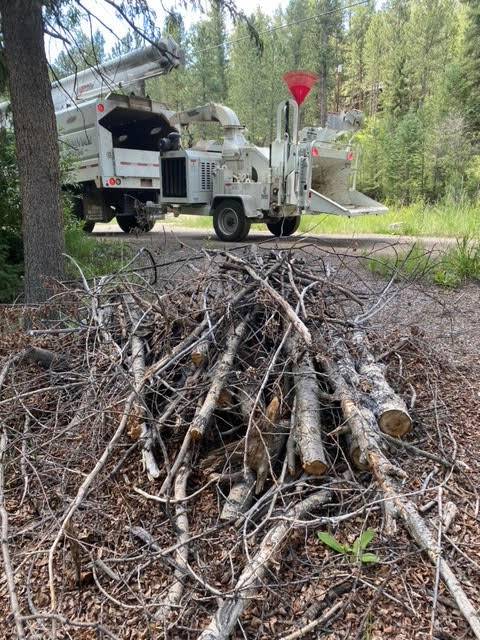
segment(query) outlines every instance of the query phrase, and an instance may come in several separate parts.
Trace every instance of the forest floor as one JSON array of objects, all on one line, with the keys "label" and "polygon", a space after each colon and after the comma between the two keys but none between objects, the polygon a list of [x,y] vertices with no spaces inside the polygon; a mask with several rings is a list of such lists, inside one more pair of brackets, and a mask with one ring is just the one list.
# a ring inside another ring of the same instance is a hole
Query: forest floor
[{"label": "forest floor", "polygon": [[[392,284],[381,310],[370,322],[369,332],[377,356],[387,365],[388,379],[412,406],[413,431],[405,440],[428,452],[465,462],[472,470],[446,469],[428,459],[413,456],[400,447],[392,449],[395,460],[406,473],[404,489],[424,511],[425,518],[434,529],[443,503],[455,503],[459,511],[442,543],[442,550],[476,607],[480,607],[480,523],[479,519],[480,443],[477,424],[480,411],[480,311],[476,284],[447,291],[418,280]],[[402,528],[393,540],[384,536],[380,511],[373,509],[343,522],[332,531],[339,542],[352,544],[361,531],[370,528],[377,533],[370,550],[379,556],[379,563],[367,568],[319,543],[314,530],[293,534],[279,561],[275,563],[232,637],[236,639],[267,640],[289,634],[309,608],[342,600],[346,606],[327,625],[301,637],[311,640],[321,637],[330,640],[457,640],[474,638],[442,582],[436,599],[434,568]],[[176,543],[168,508],[146,501],[132,491],[133,485],[153,494],[156,486],[147,480],[138,455],[129,457],[113,483],[99,483],[83,507],[81,541],[100,557],[116,558],[115,570],[127,586],[102,574],[103,592],[91,581],[76,587],[71,570],[62,577],[61,614],[72,620],[98,620],[118,638],[129,640],[162,637],[181,640],[196,639],[217,606],[215,596],[192,583],[173,624],[159,631],[152,622],[144,602],[152,602],[172,580],[170,565],[153,561],[150,549],[137,547],[127,531],[134,524],[146,528],[162,548]],[[9,515],[10,547],[17,576],[20,604],[27,611],[31,601],[40,609],[48,605],[45,550],[50,546],[63,495],[42,496],[42,484],[19,506],[24,482],[14,482],[7,477],[6,507]],[[191,566],[215,589],[229,593],[246,558],[241,546],[232,553],[239,532],[232,526],[216,529],[219,494],[214,484],[201,493],[188,509],[192,537],[211,527],[214,533],[196,539]],[[308,244],[294,251],[308,263],[327,263],[346,284],[378,296],[386,282],[361,267],[362,258]],[[92,465],[104,434],[92,436],[86,423],[71,438],[70,448],[54,445],[55,466],[71,492]],[[157,289],[162,292],[181,285],[202,265],[205,254],[188,246],[147,245],[159,267]],[[27,340],[23,332],[16,329],[10,312],[0,319],[2,360],[28,344],[59,349],[59,342],[37,338]],[[368,473],[359,474],[352,494],[357,503],[371,499],[371,481]],[[47,445],[39,440],[50,437],[38,430],[37,454],[32,449],[31,485],[36,486],[35,470],[45,465],[38,457]],[[58,638],[90,639],[107,636],[98,631],[70,627],[70,632],[60,632]],[[11,616],[0,622],[0,639],[14,638]],[[10,610],[5,581],[0,578],[0,610]],[[15,384],[21,390],[36,373],[33,369],[19,373]],[[196,469],[188,487],[191,494],[202,481],[202,469]],[[10,424],[15,421],[3,409],[1,418]],[[82,460],[74,453],[83,447],[88,454]],[[432,602],[436,601],[432,628]]]}]

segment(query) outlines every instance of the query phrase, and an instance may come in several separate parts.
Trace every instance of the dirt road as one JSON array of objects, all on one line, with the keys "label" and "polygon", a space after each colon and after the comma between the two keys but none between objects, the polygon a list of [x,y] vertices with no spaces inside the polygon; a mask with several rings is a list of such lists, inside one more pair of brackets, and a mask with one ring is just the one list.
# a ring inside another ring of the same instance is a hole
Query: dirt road
[{"label": "dirt road", "polygon": [[[386,236],[370,234],[348,235],[296,234],[288,238],[282,239],[274,238],[270,233],[256,230],[251,233],[246,240],[241,243],[225,243],[217,239],[212,229],[195,229],[157,222],[153,231],[136,236],[130,235],[129,240],[156,250],[170,250],[182,244],[193,249],[210,248],[218,249],[228,247],[252,244],[273,245],[279,248],[303,247],[307,245],[315,245],[326,248],[345,249],[352,252],[406,250],[416,243],[422,244],[427,250],[440,250],[450,246],[455,246],[455,238],[440,238],[401,236]],[[97,225],[94,232],[95,237],[113,238],[121,240],[127,237],[115,223]]]}]

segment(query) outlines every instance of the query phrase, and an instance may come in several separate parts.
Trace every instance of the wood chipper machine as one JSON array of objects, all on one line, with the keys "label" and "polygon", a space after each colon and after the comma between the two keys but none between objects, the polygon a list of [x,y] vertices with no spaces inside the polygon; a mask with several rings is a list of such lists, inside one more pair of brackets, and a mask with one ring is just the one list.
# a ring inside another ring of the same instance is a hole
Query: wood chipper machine
[{"label": "wood chipper machine", "polygon": [[276,137],[269,148],[256,147],[246,140],[244,130],[236,114],[226,106],[213,103],[174,114],[169,122],[180,134],[183,128],[193,123],[218,122],[223,128],[223,144],[202,141],[188,149],[181,149],[180,136],[172,133],[160,144],[160,190],[159,203],[164,212],[169,210],[177,214],[212,215],[216,235],[224,241],[238,241],[246,238],[252,222],[262,222],[275,236],[288,236],[297,231],[301,215],[305,213],[316,214],[323,213],[347,216],[383,213],[388,209],[355,189],[356,159],[353,146],[337,141],[347,131],[354,132],[360,124],[359,112],[353,112],[330,118],[325,127],[305,127],[299,130],[299,109],[317,79],[314,73],[292,72],[283,77],[293,98],[280,103],[277,110]]}]

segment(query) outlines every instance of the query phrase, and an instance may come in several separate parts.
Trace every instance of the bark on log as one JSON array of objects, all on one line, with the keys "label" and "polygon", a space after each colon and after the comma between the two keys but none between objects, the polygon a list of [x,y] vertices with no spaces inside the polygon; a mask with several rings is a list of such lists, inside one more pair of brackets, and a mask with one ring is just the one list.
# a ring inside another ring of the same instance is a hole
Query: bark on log
[{"label": "bark on log", "polygon": [[385,379],[384,366],[377,362],[370,351],[366,335],[361,331],[356,331],[353,336],[353,341],[359,352],[360,360],[358,369],[361,375],[367,382],[369,387],[368,393],[374,405],[374,412],[381,430],[389,435],[400,438],[410,432],[412,428],[412,421],[404,401],[392,388]]},{"label": "bark on log", "polygon": [[196,367],[202,367],[208,362],[209,342],[206,340],[197,344],[195,348],[191,351],[191,359],[193,363]]},{"label": "bark on log", "polygon": [[480,639],[480,619],[458,580],[446,561],[438,556],[442,550],[438,548],[436,539],[411,500],[406,498],[396,479],[402,472],[387,459],[380,447],[380,435],[377,430],[375,417],[370,409],[359,404],[338,368],[331,360],[324,359],[324,367],[340,400],[343,413],[350,427],[352,439],[357,443],[361,452],[361,459],[367,462],[389,506],[389,518],[394,513],[402,518],[404,525],[420,548],[425,551],[434,566],[439,566],[439,572],[462,614],[469,624],[476,638]]},{"label": "bark on log", "polygon": [[345,434],[345,439],[347,446],[350,459],[354,465],[357,470],[361,471],[365,471],[369,469],[368,463],[366,461],[362,461],[362,456],[360,448],[356,442],[349,433]]},{"label": "bark on log", "polygon": [[263,539],[257,552],[245,567],[237,582],[236,586],[231,596],[223,600],[208,626],[199,637],[199,640],[227,640],[232,632],[240,616],[257,591],[266,572],[268,567],[279,553],[289,534],[293,531],[295,519],[302,519],[306,514],[316,510],[330,499],[329,491],[322,490],[313,494],[284,512],[285,519],[280,521],[269,530]]},{"label": "bark on log", "polygon": [[183,464],[177,473],[174,484],[175,512],[175,526],[177,533],[179,546],[175,554],[175,560],[176,568],[174,574],[174,581],[169,590],[166,600],[157,611],[155,615],[156,619],[162,621],[166,620],[174,608],[179,605],[183,594],[185,577],[187,573],[188,555],[189,525],[187,511],[187,503],[185,503],[187,482],[191,471],[190,464],[190,456],[188,453]]},{"label": "bark on log", "polygon": [[[139,393],[134,405],[133,412],[140,424],[140,438],[142,445],[142,457],[143,463],[149,477],[155,479],[159,477],[160,471],[153,452],[154,444],[154,436],[152,428],[146,419],[146,408],[142,389]],[[135,384],[139,389],[145,374],[145,350],[144,343],[142,338],[133,334],[130,339],[131,357],[131,366]]]},{"label": "bark on log", "polygon": [[253,473],[247,472],[240,481],[234,484],[231,489],[222,510],[220,517],[221,520],[230,520],[239,518],[242,514],[246,512],[253,502],[253,498],[255,479]]},{"label": "bark on log", "polygon": [[324,474],[328,467],[327,460],[323,445],[321,429],[321,411],[318,393],[318,385],[316,373],[310,355],[300,348],[299,342],[294,338],[290,337],[286,345],[288,354],[292,360],[292,372],[294,380],[295,400],[294,436],[296,441],[303,468],[309,474],[319,476]]},{"label": "bark on log", "polygon": [[200,440],[209,424],[228,375],[232,367],[237,350],[240,344],[248,324],[249,316],[239,323],[228,338],[225,350],[218,362],[214,372],[212,383],[202,406],[193,419],[190,429],[191,436],[193,440]]},{"label": "bark on log", "polygon": [[30,347],[25,350],[23,357],[24,360],[37,364],[46,369],[51,369],[57,372],[65,372],[71,370],[71,365],[67,356],[56,353],[50,350],[34,347]]}]

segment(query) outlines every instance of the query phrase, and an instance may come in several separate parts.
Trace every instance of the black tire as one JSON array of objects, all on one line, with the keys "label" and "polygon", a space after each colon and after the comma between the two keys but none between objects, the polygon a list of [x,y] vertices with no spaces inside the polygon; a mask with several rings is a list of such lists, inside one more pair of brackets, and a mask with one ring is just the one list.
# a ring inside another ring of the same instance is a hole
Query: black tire
[{"label": "black tire", "polygon": [[152,230],[156,221],[153,218],[149,219],[142,219],[140,220],[134,215],[123,216],[117,216],[116,219],[119,226],[123,232],[128,233],[133,231],[144,232],[148,232]]},{"label": "black tire", "polygon": [[241,241],[246,238],[250,230],[250,221],[245,215],[242,203],[235,200],[229,200],[227,199],[220,202],[216,207],[213,213],[213,221],[215,233],[219,239],[228,242]]},{"label": "black tire", "polygon": [[277,237],[285,237],[291,235],[297,231],[300,223],[300,216],[293,217],[287,217],[282,219],[277,222],[271,222],[266,224],[267,227],[272,234]]},{"label": "black tire", "polygon": [[81,222],[83,221],[82,228],[85,233],[91,233],[95,226],[95,221],[85,220],[84,209],[83,204],[83,200],[80,196],[76,195],[72,197],[73,213],[76,218]]}]

